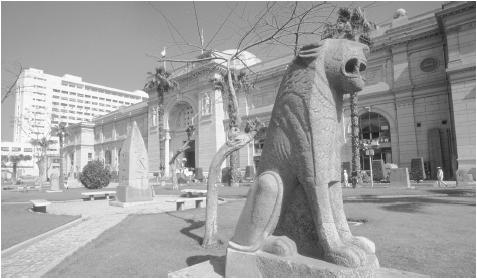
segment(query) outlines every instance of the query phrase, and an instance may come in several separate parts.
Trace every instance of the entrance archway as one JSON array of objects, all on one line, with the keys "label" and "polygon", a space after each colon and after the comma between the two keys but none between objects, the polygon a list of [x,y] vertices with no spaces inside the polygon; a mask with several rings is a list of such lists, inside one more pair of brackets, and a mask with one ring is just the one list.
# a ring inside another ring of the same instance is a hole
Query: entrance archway
[{"label": "entrance archway", "polygon": [[[369,112],[362,113],[359,117],[360,140],[370,143],[372,141],[379,143],[379,147],[375,150],[374,155],[371,155],[373,160],[377,160],[381,159],[385,163],[392,163],[391,131],[389,121],[382,115],[378,113],[369,111]],[[369,170],[370,168],[368,155],[366,155],[364,151],[361,151],[360,154],[361,165],[363,170]]]},{"label": "entrance archway", "polygon": [[[194,124],[194,111],[192,107],[189,103],[185,102],[180,102],[175,104],[170,111],[168,119],[168,125],[170,138],[169,149],[169,158],[172,158],[176,151],[180,149],[188,139],[186,131],[187,127]],[[192,140],[191,144],[190,142],[191,147],[178,157],[178,161],[181,162],[183,167],[191,168],[195,168],[196,164],[195,163],[195,140]]]}]

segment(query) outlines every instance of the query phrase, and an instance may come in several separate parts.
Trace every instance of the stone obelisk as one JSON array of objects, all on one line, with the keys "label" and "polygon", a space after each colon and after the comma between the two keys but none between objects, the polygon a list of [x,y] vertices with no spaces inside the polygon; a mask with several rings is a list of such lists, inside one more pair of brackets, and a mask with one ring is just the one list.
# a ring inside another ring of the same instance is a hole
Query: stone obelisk
[{"label": "stone obelisk", "polygon": [[119,161],[119,183],[116,196],[117,200],[115,203],[111,203],[111,205],[123,206],[126,203],[130,203],[146,201],[151,201],[153,198],[152,190],[148,182],[148,156],[144,141],[136,122],[134,121],[130,132],[122,146]]}]

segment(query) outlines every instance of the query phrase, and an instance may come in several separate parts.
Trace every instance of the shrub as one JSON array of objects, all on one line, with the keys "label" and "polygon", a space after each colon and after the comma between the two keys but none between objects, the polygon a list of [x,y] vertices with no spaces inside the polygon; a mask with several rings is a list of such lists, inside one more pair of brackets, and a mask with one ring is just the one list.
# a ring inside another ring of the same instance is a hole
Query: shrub
[{"label": "shrub", "polygon": [[361,170],[360,176],[361,174],[361,179],[363,182],[364,183],[369,183],[371,182],[370,171],[367,171],[363,170],[362,172]]},{"label": "shrub", "polygon": [[110,183],[111,175],[109,169],[105,167],[102,161],[98,160],[94,160],[87,163],[87,164],[83,169],[80,175],[79,179],[84,186],[89,189],[97,189],[105,187]]}]

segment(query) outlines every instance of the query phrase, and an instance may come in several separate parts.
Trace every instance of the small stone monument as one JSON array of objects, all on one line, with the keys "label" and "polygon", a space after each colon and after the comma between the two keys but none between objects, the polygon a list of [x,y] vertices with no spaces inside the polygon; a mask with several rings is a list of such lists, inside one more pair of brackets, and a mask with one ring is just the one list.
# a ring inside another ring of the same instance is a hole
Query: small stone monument
[{"label": "small stone monument", "polygon": [[59,179],[59,175],[56,173],[52,173],[50,176],[50,187],[51,191],[60,191]]},{"label": "small stone monument", "polygon": [[111,201],[109,205],[120,206],[124,207],[126,203],[137,202],[151,201],[153,198],[152,190],[148,182],[148,157],[145,145],[136,122],[133,122],[132,128],[128,136],[122,146],[119,161],[119,185],[117,188],[116,201]]}]

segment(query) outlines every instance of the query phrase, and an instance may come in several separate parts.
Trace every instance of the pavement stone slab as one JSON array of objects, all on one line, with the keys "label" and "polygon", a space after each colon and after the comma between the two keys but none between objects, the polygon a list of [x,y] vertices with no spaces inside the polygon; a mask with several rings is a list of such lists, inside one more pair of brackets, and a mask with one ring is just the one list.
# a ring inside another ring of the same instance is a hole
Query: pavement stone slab
[{"label": "pavement stone slab", "polygon": [[146,204],[125,208],[109,206],[109,200],[102,200],[86,201],[78,200],[62,202],[54,202],[48,207],[47,214],[66,215],[81,215],[84,220],[75,225],[57,233],[33,243],[18,251],[4,257],[2,254],[1,269],[1,276],[5,278],[20,277],[40,277],[57,265],[80,248],[96,238],[106,230],[116,225],[126,218],[130,214],[146,214],[159,213],[176,210],[175,203],[165,201],[171,199],[171,196],[157,196],[153,199],[158,203]]}]

